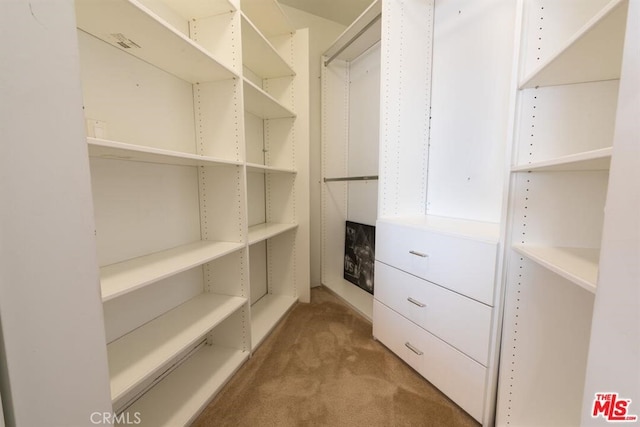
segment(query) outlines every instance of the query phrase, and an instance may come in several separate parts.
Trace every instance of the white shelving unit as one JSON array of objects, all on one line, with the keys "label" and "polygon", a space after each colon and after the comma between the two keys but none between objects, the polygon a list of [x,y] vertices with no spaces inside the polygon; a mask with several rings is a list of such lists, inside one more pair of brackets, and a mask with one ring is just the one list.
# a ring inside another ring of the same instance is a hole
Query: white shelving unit
[{"label": "white shelving unit", "polygon": [[[511,230],[506,252],[508,258],[503,347],[497,425],[579,425],[585,414],[582,402],[594,297],[597,293],[602,234],[609,174],[613,152],[613,134],[627,15],[628,1],[604,0],[579,3],[569,1],[549,2],[532,0],[524,2],[520,72],[523,77],[519,86],[511,186]],[[533,405],[525,396],[528,392],[540,397]],[[555,389],[553,396],[538,391]]]},{"label": "white shelving unit", "polygon": [[265,7],[270,14],[279,13],[282,26],[287,20],[276,1],[247,3],[247,10],[237,1],[116,0],[112,2],[76,1],[76,13],[96,225],[97,247],[110,374],[113,411],[131,416],[138,413],[143,425],[181,425],[190,423],[294,304],[309,299],[308,172],[308,32],[267,28],[267,37],[251,18]]}]

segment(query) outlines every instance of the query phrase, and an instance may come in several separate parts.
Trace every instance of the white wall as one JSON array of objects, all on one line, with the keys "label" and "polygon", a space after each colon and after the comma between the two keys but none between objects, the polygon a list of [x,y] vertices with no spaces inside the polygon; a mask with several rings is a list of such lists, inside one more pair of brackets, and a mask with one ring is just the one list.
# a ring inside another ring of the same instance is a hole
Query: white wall
[{"label": "white wall", "polygon": [[321,184],[322,179],[321,172],[321,102],[321,56],[324,52],[344,30],[345,26],[337,23],[282,4],[283,9],[296,28],[309,28],[310,84],[310,222],[311,246],[310,250],[311,266],[311,286],[319,286],[321,282]]}]

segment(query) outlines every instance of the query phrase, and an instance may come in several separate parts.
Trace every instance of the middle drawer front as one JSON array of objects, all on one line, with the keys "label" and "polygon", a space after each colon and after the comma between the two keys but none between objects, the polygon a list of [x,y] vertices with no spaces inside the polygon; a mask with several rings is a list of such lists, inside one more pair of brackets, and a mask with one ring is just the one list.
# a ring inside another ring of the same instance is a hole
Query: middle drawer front
[{"label": "middle drawer front", "polygon": [[378,220],[376,230],[376,259],[380,261],[489,305],[493,305],[495,272],[497,255],[497,243],[493,243],[441,233],[421,228],[401,225]]},{"label": "middle drawer front", "polygon": [[375,269],[376,280],[375,293],[375,298],[381,302],[464,353],[481,364],[487,367],[490,338],[492,308],[476,301],[443,288],[380,262],[376,260]]},{"label": "middle drawer front", "polygon": [[485,388],[486,368],[428,332],[408,320],[378,301],[374,299],[373,310],[373,336],[380,341],[477,420],[482,422]]}]

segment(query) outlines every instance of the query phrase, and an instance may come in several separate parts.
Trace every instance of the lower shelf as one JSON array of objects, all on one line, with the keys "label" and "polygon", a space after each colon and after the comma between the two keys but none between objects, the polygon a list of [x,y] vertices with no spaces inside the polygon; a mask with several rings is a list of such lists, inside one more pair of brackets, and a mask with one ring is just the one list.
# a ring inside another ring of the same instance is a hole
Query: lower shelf
[{"label": "lower shelf", "polygon": [[179,367],[154,387],[125,411],[121,419],[140,420],[140,425],[157,427],[162,426],[177,426],[190,424],[237,370],[249,358],[249,352],[221,347],[207,345],[198,351]]},{"label": "lower shelf", "polygon": [[297,301],[297,297],[279,295],[267,294],[255,303],[251,308],[251,316],[252,350],[256,349],[259,345],[281,319]]}]

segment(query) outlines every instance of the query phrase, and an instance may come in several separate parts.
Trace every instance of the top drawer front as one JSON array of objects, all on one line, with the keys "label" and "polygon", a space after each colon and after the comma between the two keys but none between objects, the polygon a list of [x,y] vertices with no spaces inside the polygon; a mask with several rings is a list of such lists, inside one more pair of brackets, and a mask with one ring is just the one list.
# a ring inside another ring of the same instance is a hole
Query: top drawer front
[{"label": "top drawer front", "polygon": [[376,259],[392,266],[492,306],[497,252],[497,244],[434,232],[433,231],[382,222],[378,222],[376,229]]}]

